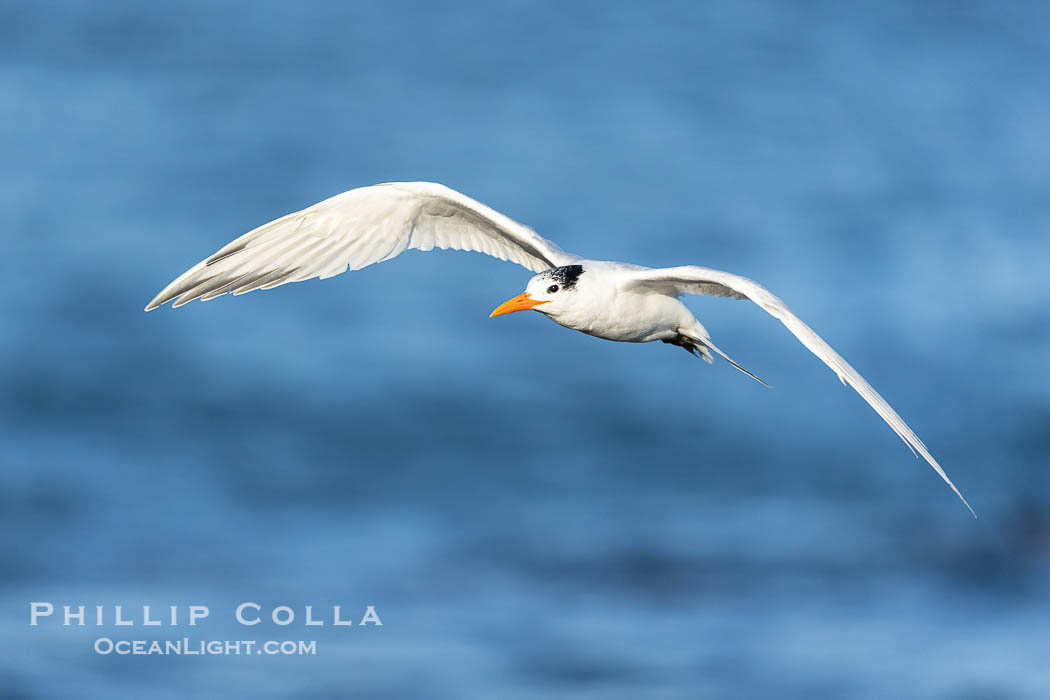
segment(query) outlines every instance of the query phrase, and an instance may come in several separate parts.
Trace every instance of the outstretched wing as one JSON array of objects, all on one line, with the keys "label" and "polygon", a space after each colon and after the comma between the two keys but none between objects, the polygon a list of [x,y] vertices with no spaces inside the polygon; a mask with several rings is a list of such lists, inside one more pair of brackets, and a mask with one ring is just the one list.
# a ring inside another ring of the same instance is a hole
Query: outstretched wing
[{"label": "outstretched wing", "polygon": [[669,268],[632,270],[627,273],[626,286],[647,289],[669,295],[694,294],[749,299],[780,321],[814,354],[833,370],[842,382],[854,388],[912,450],[920,454],[951,488],[976,518],[976,513],[917,436],[876,390],[823,339],[790,310],[785,303],[762,286],[750,279],[722,271],[695,266],[681,266]]},{"label": "outstretched wing", "polygon": [[389,183],[350,190],[264,225],[237,238],[175,279],[144,308],[148,311],[174,299],[174,308],[195,299],[208,300],[229,292],[238,294],[318,277],[323,279],[393,258],[408,249],[429,250],[436,248],[478,251],[500,259],[515,262],[535,272],[570,263],[577,259],[528,227],[456,191],[436,183],[418,182],[414,183]]}]

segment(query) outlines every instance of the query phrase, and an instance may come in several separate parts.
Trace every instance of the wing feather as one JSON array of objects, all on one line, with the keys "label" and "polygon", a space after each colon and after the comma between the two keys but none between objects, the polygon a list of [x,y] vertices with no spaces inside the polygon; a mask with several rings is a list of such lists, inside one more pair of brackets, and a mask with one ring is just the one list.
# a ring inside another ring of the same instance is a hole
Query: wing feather
[{"label": "wing feather", "polygon": [[852,387],[883,419],[914,453],[920,454],[962,501],[976,518],[976,513],[919,438],[877,391],[822,338],[799,318],[785,303],[764,287],[748,278],[722,271],[695,266],[681,266],[672,268],[631,270],[626,272],[628,278],[624,285],[635,288],[644,288],[670,295],[695,294],[748,299],[779,320],[798,338],[801,343],[833,370],[843,383]]},{"label": "wing feather", "polygon": [[520,264],[535,273],[579,260],[526,226],[458,192],[437,183],[386,183],[351,190],[263,225],[235,239],[175,279],[146,305],[147,312],[173,299],[175,307],[196,299],[209,300],[231,291],[235,295],[317,277],[323,279],[390,259],[409,249],[430,250],[434,248],[476,251]]}]

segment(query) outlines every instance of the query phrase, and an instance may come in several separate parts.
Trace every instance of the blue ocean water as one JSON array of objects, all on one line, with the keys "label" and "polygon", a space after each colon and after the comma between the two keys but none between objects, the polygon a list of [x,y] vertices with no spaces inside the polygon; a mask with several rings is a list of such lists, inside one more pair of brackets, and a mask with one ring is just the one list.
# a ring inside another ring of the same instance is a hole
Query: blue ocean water
[{"label": "blue ocean water", "polygon": [[[1050,309],[1050,7],[1043,3],[459,3],[69,2],[0,3],[0,206],[6,230],[0,293],[0,615],[0,687],[8,698],[348,697],[373,698],[1050,698]],[[927,466],[777,322],[744,301],[688,300],[720,346],[775,387],[770,391],[720,363],[711,368],[673,347],[610,344],[561,329],[535,313],[488,319],[491,308],[522,290],[529,272],[473,253],[415,253],[342,277],[144,315],[143,305],[175,275],[249,228],[348,188],[391,180],[438,180],[490,204],[582,255],[658,266],[692,263],[743,273],[771,287],[863,373],[917,431],[982,516],[976,522]],[[196,639],[316,639],[317,655],[164,657],[95,654],[94,639],[180,638],[188,628],[29,626],[29,602],[135,608],[207,605],[213,612]],[[377,609],[383,627],[301,626],[305,605],[320,611]],[[231,614],[242,600],[296,609],[295,625],[238,626]]]}]

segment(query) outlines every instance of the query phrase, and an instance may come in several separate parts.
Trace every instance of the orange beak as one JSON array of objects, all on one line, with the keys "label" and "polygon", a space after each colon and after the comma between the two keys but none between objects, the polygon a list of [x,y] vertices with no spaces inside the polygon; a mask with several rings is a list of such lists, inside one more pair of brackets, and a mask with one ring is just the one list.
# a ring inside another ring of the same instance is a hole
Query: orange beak
[{"label": "orange beak", "polygon": [[547,301],[538,301],[531,298],[525,293],[521,294],[508,300],[499,306],[490,314],[490,318],[493,317],[506,314],[517,311],[531,309],[537,306],[549,302]]}]

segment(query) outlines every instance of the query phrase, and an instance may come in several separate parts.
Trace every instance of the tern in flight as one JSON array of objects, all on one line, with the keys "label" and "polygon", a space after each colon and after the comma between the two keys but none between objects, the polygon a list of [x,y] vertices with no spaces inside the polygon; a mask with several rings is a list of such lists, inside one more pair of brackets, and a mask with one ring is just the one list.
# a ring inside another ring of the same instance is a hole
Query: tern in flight
[{"label": "tern in flight", "polygon": [[323,279],[390,259],[409,249],[426,251],[435,248],[477,251],[522,265],[535,273],[522,293],[497,306],[491,317],[532,308],[562,326],[607,340],[638,343],[656,341],[677,345],[711,363],[712,351],[749,376],[758,379],[715,346],[708,332],[679,299],[684,293],[750,300],[779,320],[810,350],[861,396],[914,452],[920,454],[972,512],[972,508],[919,438],[873,387],[780,299],[753,280],[723,271],[689,265],[656,269],[631,264],[586,259],[567,253],[523,224],[439,183],[384,183],[350,190],[268,223],[237,238],[172,281],[144,308],[148,311],[174,299],[174,308],[195,299],[209,300],[232,291],[234,295],[314,278]]}]

